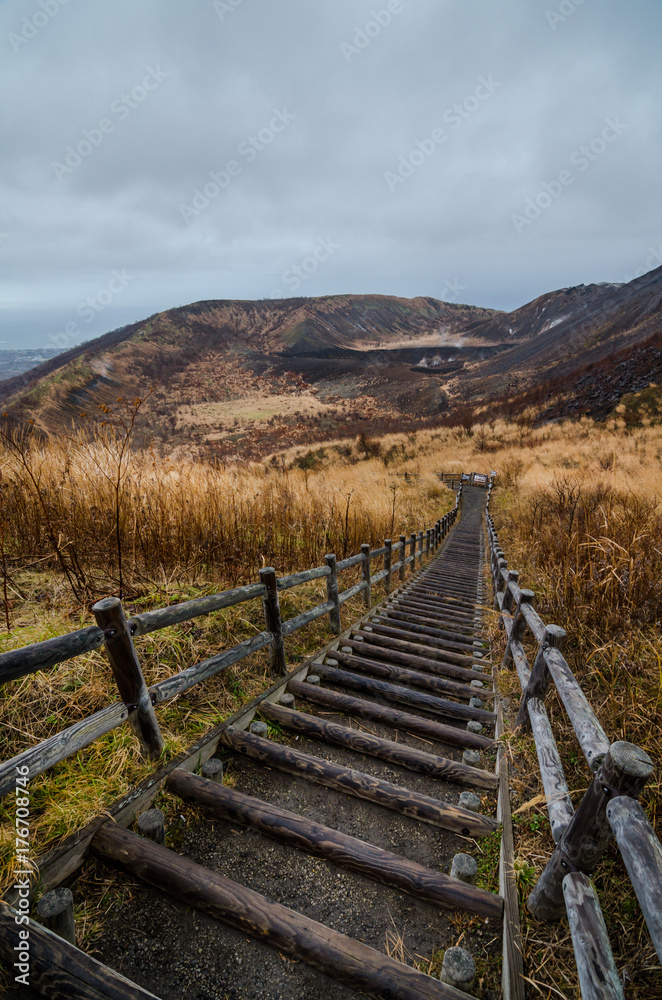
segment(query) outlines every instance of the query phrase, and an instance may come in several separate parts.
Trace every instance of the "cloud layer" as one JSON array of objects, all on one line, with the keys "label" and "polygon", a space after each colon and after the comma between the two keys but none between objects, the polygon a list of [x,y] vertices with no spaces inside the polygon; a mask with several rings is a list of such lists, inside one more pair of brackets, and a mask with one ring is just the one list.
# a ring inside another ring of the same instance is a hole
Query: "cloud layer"
[{"label": "cloud layer", "polygon": [[[656,99],[662,84],[658,45],[662,32],[662,4],[649,0],[627,7],[616,0],[470,0],[382,0],[357,4],[355,0],[199,0],[114,0],[113,4],[87,4],[79,0],[0,0],[3,141],[0,147],[0,347],[68,345],[163,309],[204,298],[249,298],[358,292],[432,296],[510,309],[549,289],[584,282],[623,279],[660,264],[662,222],[658,180],[662,139]],[[325,255],[318,250],[322,240],[334,249]]]}]

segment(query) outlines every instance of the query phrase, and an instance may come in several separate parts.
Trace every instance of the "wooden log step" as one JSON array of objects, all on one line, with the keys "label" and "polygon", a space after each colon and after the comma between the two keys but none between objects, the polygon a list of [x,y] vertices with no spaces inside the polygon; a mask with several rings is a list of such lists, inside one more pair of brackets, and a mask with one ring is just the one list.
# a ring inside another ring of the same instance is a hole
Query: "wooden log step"
[{"label": "wooden log step", "polygon": [[[438,617],[436,612],[415,601],[410,601],[399,598],[388,603],[388,608],[393,607],[406,613],[411,613],[433,619],[438,622]],[[455,650],[462,652],[470,652],[473,648],[473,636],[459,637],[452,639],[443,638],[448,649]]]},{"label": "wooden log step", "polygon": [[[12,909],[4,903],[0,903],[0,954],[7,968],[12,970],[12,976],[27,975],[25,980],[32,989],[30,996],[37,994],[64,1000],[159,1000],[155,995],[90,956],[39,923],[31,919],[25,924],[18,922],[18,911]],[[20,960],[21,946],[27,942],[18,936],[21,930],[29,933],[28,961],[23,964]],[[14,963],[27,966],[27,971],[19,968],[14,969]]]},{"label": "wooden log step", "polygon": [[473,642],[474,635],[481,630],[476,627],[475,631],[467,632],[458,631],[458,621],[450,614],[441,614],[437,608],[433,608],[413,599],[401,601],[397,598],[390,601],[386,607],[395,608],[401,605],[400,610],[409,614],[421,615],[426,618],[432,618],[437,628],[444,629],[448,632],[454,632],[461,642]]},{"label": "wooden log step", "polygon": [[220,734],[219,743],[265,765],[275,767],[338,791],[364,799],[399,813],[466,836],[487,836],[499,826],[494,819],[381,780],[371,775],[341,766],[229,726]]},{"label": "wooden log step", "polygon": [[417,587],[421,585],[429,586],[435,589],[449,607],[455,610],[460,614],[471,614],[475,609],[476,601],[472,600],[469,601],[459,597],[455,597],[451,594],[447,593],[443,585],[439,584],[433,576],[413,583],[411,587]]},{"label": "wooden log step", "polygon": [[[442,631],[434,625],[435,620],[428,618],[411,614],[406,614],[388,606],[381,614],[386,617],[382,619],[393,625],[399,622],[409,631],[414,631],[423,635],[430,635],[445,642],[438,634]],[[448,658],[457,663],[464,663],[475,660],[475,656],[453,650],[447,650]],[[475,647],[478,651],[483,653],[482,663],[492,663],[485,655],[488,649]]]},{"label": "wooden log step", "polygon": [[406,589],[412,596],[432,599],[439,602],[444,612],[464,627],[471,627],[477,610],[475,606],[468,608],[461,608],[451,603],[442,596],[426,587],[418,588]]},{"label": "wooden log step", "polygon": [[472,572],[471,576],[457,576],[451,573],[438,576],[435,575],[431,580],[426,582],[432,584],[441,595],[459,603],[470,604],[475,601],[478,588],[475,575]]},{"label": "wooden log step", "polygon": [[474,679],[484,680],[485,676],[481,671],[465,668],[444,660],[444,651],[389,636],[381,635],[376,626],[371,626],[372,631],[353,630],[351,639],[343,640],[343,644],[360,643],[367,647],[366,651],[372,657],[383,657],[399,663],[412,665],[424,671],[465,681],[467,683]]},{"label": "wooden log step", "polygon": [[[479,626],[472,625],[465,628],[464,623],[459,623],[448,616],[444,614],[440,614],[437,610],[415,600],[406,606],[413,606],[426,612],[431,612],[438,623],[438,627],[446,633],[444,637],[450,640],[471,643],[479,636],[481,629]],[[396,600],[388,602],[395,606]]]},{"label": "wooden log step", "polygon": [[302,960],[335,980],[384,1000],[457,1000],[465,995],[365,945],[310,919],[178,854],[108,822],[103,825],[94,837],[91,848],[98,856],[118,863],[153,886],[295,959]]},{"label": "wooden log step", "polygon": [[494,713],[468,706],[459,702],[451,701],[375,678],[332,667],[325,664],[314,664],[317,674],[333,683],[373,693],[389,701],[395,701],[444,717],[465,720],[474,719],[482,723],[493,724],[496,717]]},{"label": "wooden log step", "polygon": [[441,596],[432,593],[426,589],[417,589],[405,592],[411,599],[423,601],[432,606],[438,608],[440,615],[450,617],[456,624],[456,628],[472,631],[474,627],[475,611],[460,612],[448,604]]},{"label": "wooden log step", "polygon": [[495,774],[364,732],[273,703],[264,702],[260,708],[261,715],[295,732],[353,750],[443,780],[479,788],[494,789],[498,786]]},{"label": "wooden log step", "polygon": [[[404,667],[414,667],[424,673],[443,677],[447,676],[444,663],[426,656],[418,656],[414,653],[405,653],[388,645],[393,639],[386,639],[383,645],[372,641],[372,632],[367,632],[364,639],[343,639],[343,646],[350,646],[358,655],[366,657],[370,660],[386,660],[387,662],[400,664]],[[463,683],[458,679],[445,681],[444,683],[464,688],[468,687],[472,680],[479,680],[485,683],[487,675],[479,670],[469,670],[457,666],[455,670],[464,669],[466,674],[471,675],[467,679],[468,683]],[[475,691],[465,697],[471,698]],[[450,664],[450,669],[453,669],[454,664]]]},{"label": "wooden log step", "polygon": [[369,674],[376,677],[389,678],[405,685],[409,685],[436,693],[467,700],[476,695],[478,690],[487,697],[494,697],[494,692],[486,688],[479,689],[434,675],[421,673],[400,666],[396,664],[334,650],[333,657],[340,663],[352,669]]},{"label": "wooden log step", "polygon": [[432,586],[442,596],[455,600],[459,603],[463,602],[469,604],[475,600],[478,589],[476,576],[474,572],[469,576],[457,576],[451,573],[433,577],[425,582],[427,586]]},{"label": "wooden log step", "polygon": [[444,664],[446,675],[468,680],[475,679],[480,679],[481,672],[468,667],[459,666],[447,658],[447,654],[442,645],[438,640],[409,631],[402,622],[398,625],[392,622],[393,627],[381,623],[389,619],[371,619],[371,625],[372,633],[367,633],[360,630],[354,633],[362,636],[365,641],[377,642],[377,638],[387,641],[395,641],[393,648],[398,649],[437,660]]},{"label": "wooden log step", "polygon": [[177,768],[166,782],[167,789],[183,800],[199,804],[226,820],[242,823],[277,841],[316,857],[324,858],[346,869],[440,907],[456,907],[490,918],[500,918],[504,903],[500,896],[444,875],[378,847],[286,810]]},{"label": "wooden log step", "polygon": [[371,719],[403,731],[451,745],[482,750],[493,749],[496,745],[494,741],[482,735],[469,733],[461,729],[383,705],[322,687],[291,680],[287,689],[298,698],[303,698],[313,704],[333,709],[340,713]]}]

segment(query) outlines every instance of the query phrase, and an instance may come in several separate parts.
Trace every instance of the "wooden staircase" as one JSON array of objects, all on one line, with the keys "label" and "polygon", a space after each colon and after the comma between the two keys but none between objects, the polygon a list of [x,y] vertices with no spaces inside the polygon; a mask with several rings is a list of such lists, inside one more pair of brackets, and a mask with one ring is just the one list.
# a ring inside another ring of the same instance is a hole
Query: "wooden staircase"
[{"label": "wooden staircase", "polygon": [[[460,517],[434,561],[255,705],[257,709],[219,727],[213,756],[222,759],[227,784],[175,767],[164,780],[167,793],[204,811],[198,823],[172,821],[165,847],[158,825],[152,840],[111,821],[98,826],[89,844],[102,873],[119,866],[153,889],[132,890],[133,899],[113,914],[97,945],[108,977],[108,991],[81,985],[74,969],[66,986],[49,985],[52,996],[285,998],[337,1000],[365,995],[392,1000],[438,1000],[468,995],[438,978],[434,955],[459,944],[478,960],[479,972],[470,994],[497,997],[488,974],[485,994],[479,987],[483,967],[498,964],[504,940],[507,995],[519,996],[521,961],[516,948],[517,899],[507,858],[503,859],[500,895],[449,873],[456,854],[485,858],[480,842],[500,836],[497,815],[509,826],[504,839],[511,844],[507,776],[495,746],[500,716],[484,624],[482,489],[465,488]],[[130,979],[119,981],[112,968]]]}]

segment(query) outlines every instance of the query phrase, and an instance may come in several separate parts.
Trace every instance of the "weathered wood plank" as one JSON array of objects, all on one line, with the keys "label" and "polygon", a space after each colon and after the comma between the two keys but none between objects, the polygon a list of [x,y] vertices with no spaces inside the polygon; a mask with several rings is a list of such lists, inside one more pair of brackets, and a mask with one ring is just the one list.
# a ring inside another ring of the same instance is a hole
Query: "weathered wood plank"
[{"label": "weathered wood plank", "polygon": [[185,621],[220,610],[263,596],[266,588],[261,584],[253,584],[210,595],[164,608],[141,613],[133,616],[128,620],[132,635],[136,637]]},{"label": "weathered wood plank", "polygon": [[278,841],[317,857],[323,857],[351,871],[406,892],[410,895],[441,907],[456,906],[489,918],[500,918],[504,902],[499,896],[449,877],[368,843],[291,812],[218,784],[211,784],[198,776],[176,769],[166,782],[168,790],[186,801],[198,803],[225,819],[245,824]]},{"label": "weathered wood plank", "polygon": [[552,732],[544,703],[536,698],[531,698],[526,702],[539,763],[553,839],[557,844],[573,817],[574,811],[557,745]]},{"label": "weathered wood plank", "polygon": [[284,636],[289,635],[308,624],[330,612],[336,607],[333,601],[328,601],[306,612],[300,614],[282,623],[282,631]]},{"label": "weathered wood plank", "polygon": [[566,875],[563,881],[563,890],[580,985],[582,1000],[624,1000],[624,995],[608,936],[604,919],[595,890],[589,878],[581,872],[573,872]]},{"label": "weathered wood plank", "polygon": [[430,664],[429,669],[433,672],[468,681],[475,679],[484,679],[484,674],[479,671],[457,665],[446,660],[443,649],[422,643],[400,638],[409,634],[415,637],[415,633],[410,633],[382,626],[374,621],[371,625],[372,632],[367,632],[360,628],[352,630],[352,636],[370,644],[408,653],[425,658],[428,662],[434,660],[434,667]]},{"label": "weathered wood plank", "polygon": [[590,874],[601,859],[611,838],[611,830],[606,815],[607,805],[613,796],[621,794],[637,797],[653,773],[653,764],[644,750],[630,743],[619,741],[612,745],[589,786],[571,821],[529,897],[527,906],[536,919],[555,920],[564,913],[564,906],[562,886],[563,879],[569,870],[577,870]]},{"label": "weathered wood plank", "polygon": [[233,664],[250,655],[268,646],[272,640],[272,632],[261,632],[252,638],[186,669],[151,686],[149,690],[156,704],[169,700],[198,683],[226,669]]},{"label": "weathered wood plank", "polygon": [[0,764],[0,797],[14,791],[17,766],[27,766],[30,779],[43,772],[112,730],[127,720],[130,715],[124,702],[118,702],[78,722],[7,761]]},{"label": "weathered wood plank", "polygon": [[505,963],[507,968],[508,994],[511,1000],[525,1000],[526,995],[523,974],[523,962],[519,913],[519,903],[517,886],[514,868],[514,848],[507,758],[500,749],[498,774],[499,780],[499,816],[502,826],[502,839],[500,851],[500,886],[504,901],[504,925]]},{"label": "weathered wood plank", "polygon": [[355,596],[366,589],[367,585],[365,581],[361,581],[339,594],[339,603],[341,604]]},{"label": "weathered wood plank", "polygon": [[263,609],[265,620],[266,632],[270,634],[271,672],[276,675],[287,673],[287,669],[284,645],[284,636],[282,618],[280,608],[276,573],[274,567],[264,567],[259,570],[260,580],[265,589],[263,597]]},{"label": "weathered wood plank", "polygon": [[364,557],[363,552],[357,554],[338,561],[337,566],[338,571],[342,571],[353,567],[360,564],[364,561]]},{"label": "weathered wood plank", "polygon": [[259,711],[265,718],[279,723],[286,728],[313,738],[354,750],[436,778],[473,787],[492,789],[497,788],[497,781],[494,775],[486,771],[367,733],[273,703],[264,703]]},{"label": "weathered wood plank", "polygon": [[304,684],[298,681],[290,681],[287,689],[297,697],[305,699],[313,704],[320,705],[349,715],[372,719],[398,729],[455,746],[466,747],[482,750],[491,749],[495,746],[494,741],[482,735],[469,733],[465,730],[363,699],[358,698],[317,685]]},{"label": "weathered wood plank", "polygon": [[620,796],[611,800],[607,807],[607,817],[620,850],[658,956],[662,962],[662,847],[641,805],[629,796]]},{"label": "weathered wood plank", "polygon": [[494,819],[418,793],[356,770],[347,768],[245,732],[229,727],[220,734],[219,740],[225,746],[268,766],[272,766],[341,792],[365,799],[404,815],[468,836],[486,836],[499,826]]},{"label": "weathered wood plank", "polygon": [[544,658],[588,764],[592,771],[596,771],[609,749],[609,741],[603,729],[578,682],[560,651],[554,648],[549,648],[544,651]]},{"label": "weathered wood plank", "polygon": [[[0,901],[0,955],[10,969],[18,959],[18,947],[24,941],[19,937],[21,930],[29,933],[29,961],[24,963],[27,967],[29,985],[43,995],[64,1000],[159,1000],[154,995],[88,955],[32,919],[26,924],[16,922],[17,912]],[[16,974],[21,975],[22,970],[16,970]]]},{"label": "weathered wood plank", "polygon": [[[338,651],[334,658],[351,669],[378,677],[391,679],[400,683],[440,694],[468,700],[477,693],[476,688],[437,675],[427,674],[402,667],[386,660],[380,660]],[[363,644],[353,644],[351,640],[345,640],[345,644],[358,651],[365,648]],[[480,690],[481,697],[493,698],[495,693],[486,688]]]},{"label": "weathered wood plank", "polygon": [[328,566],[324,566],[302,571],[283,577],[279,577],[277,581],[278,590],[285,590],[311,581],[329,576],[331,571]]},{"label": "weathered wood plank", "polygon": [[140,744],[143,755],[155,759],[160,756],[164,743],[155,714],[153,704],[145,682],[121,600],[116,597],[109,597],[95,603],[92,608],[98,627],[103,631],[105,649],[120,696],[131,712],[130,719],[131,726]]},{"label": "weathered wood plank", "polygon": [[0,684],[40,670],[50,668],[75,656],[90,652],[101,647],[104,641],[103,631],[96,626],[91,626],[65,635],[56,637],[0,654]]},{"label": "weathered wood plank", "polygon": [[[394,701],[447,717],[466,720],[473,719],[488,724],[494,722],[494,713],[481,709],[475,709],[463,704],[444,699],[374,678],[335,668],[324,664],[316,664],[315,669],[318,674],[336,684],[371,692],[383,697],[387,700]],[[334,650],[334,657],[338,653]]]},{"label": "weathered wood plank", "polygon": [[349,938],[214,872],[146,839],[107,823],[95,836],[92,849],[101,857],[118,862],[150,884],[296,959],[301,959],[331,977],[384,1000],[460,1000],[464,995],[409,967],[401,964],[359,942]]},{"label": "weathered wood plank", "polygon": [[[464,668],[451,664],[449,669],[442,661],[410,652],[397,647],[392,639],[381,639],[371,633],[358,630],[352,632],[352,637],[343,643],[352,648],[357,654],[371,660],[385,661],[413,669],[425,676],[456,678],[445,682],[453,685],[453,689],[466,689],[468,698],[476,693],[470,686],[470,680],[479,680],[486,685],[487,675],[483,672]],[[447,668],[454,672],[448,675]]]}]

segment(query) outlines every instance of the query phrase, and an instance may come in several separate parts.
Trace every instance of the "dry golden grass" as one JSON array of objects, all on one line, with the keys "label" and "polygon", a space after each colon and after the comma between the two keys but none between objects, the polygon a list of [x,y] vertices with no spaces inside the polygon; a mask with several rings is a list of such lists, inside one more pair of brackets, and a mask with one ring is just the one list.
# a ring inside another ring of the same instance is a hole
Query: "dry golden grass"
[{"label": "dry golden grass", "polygon": [[[272,562],[281,574],[320,563],[325,552],[335,550],[339,556],[435,521],[453,502],[436,478],[437,471],[499,471],[492,512],[511,565],[521,570],[523,584],[534,588],[543,619],[563,625],[569,633],[567,656],[610,738],[639,742],[658,762],[662,753],[660,604],[662,591],[661,553],[662,427],[565,421],[535,429],[527,414],[516,423],[494,422],[391,436],[372,442],[339,440],[314,449],[297,447],[261,463],[232,467],[164,461],[144,452],[133,456],[122,483],[119,522],[128,610],[157,606],[256,578],[258,566]],[[12,633],[5,634],[0,648],[8,649],[90,623],[86,602],[119,586],[112,475],[118,457],[107,445],[70,441],[32,450],[28,458],[43,491],[43,505],[15,453],[0,455],[3,532]],[[122,729],[34,782],[36,845],[41,849],[79,825],[147,772]],[[115,698],[102,654],[92,655],[5,687],[6,739],[3,756],[45,737]],[[620,857],[612,847],[595,878],[628,997],[645,1000],[662,995],[660,972]],[[149,684],[262,628],[259,602],[140,639],[139,652]],[[256,657],[159,711],[171,754],[235,709],[266,682],[265,658]],[[534,924],[522,910],[527,965],[535,996],[576,999],[578,991],[566,921],[555,927]],[[535,805],[516,814],[517,870],[523,900],[553,847],[543,806]],[[577,802],[590,777],[559,703],[550,695],[549,706],[573,796]],[[541,790],[530,736],[509,736],[517,805],[527,803]],[[290,663],[322,644],[327,637],[323,621],[290,640]],[[283,594],[287,618],[315,602],[322,590]],[[53,537],[84,590],[84,601],[75,600],[58,564]],[[658,824],[660,787],[656,779],[643,796],[649,816]],[[511,672],[501,680],[515,702],[520,692]],[[358,601],[343,609],[346,623],[361,612]]]}]

